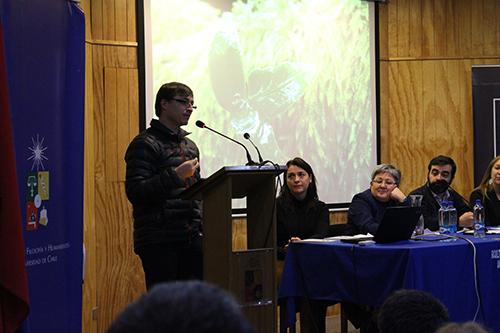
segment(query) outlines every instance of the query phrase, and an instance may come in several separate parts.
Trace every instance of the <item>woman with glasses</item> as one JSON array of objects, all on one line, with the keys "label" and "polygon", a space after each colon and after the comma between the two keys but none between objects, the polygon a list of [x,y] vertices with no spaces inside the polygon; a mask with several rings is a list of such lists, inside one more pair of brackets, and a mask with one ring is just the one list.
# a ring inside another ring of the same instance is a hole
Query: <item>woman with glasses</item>
[{"label": "woman with glasses", "polygon": [[364,234],[368,233],[375,235],[382,218],[387,207],[405,204],[406,196],[398,187],[400,183],[401,175],[400,171],[390,164],[381,164],[376,167],[371,176],[370,188],[362,192],[355,195],[352,200],[348,213],[348,223],[350,231],[356,234],[360,233]]},{"label": "woman with glasses", "polygon": [[[297,157],[287,162],[285,176],[286,186],[283,186],[277,200],[277,232],[278,260],[283,260],[289,243],[308,238],[323,238],[327,235],[329,224],[329,212],[326,204],[318,199],[316,180],[311,166],[301,158]],[[325,320],[327,303],[323,302],[305,299],[299,302],[301,332],[325,332]],[[281,321],[280,331],[285,333],[283,310],[284,304],[280,304]]]}]

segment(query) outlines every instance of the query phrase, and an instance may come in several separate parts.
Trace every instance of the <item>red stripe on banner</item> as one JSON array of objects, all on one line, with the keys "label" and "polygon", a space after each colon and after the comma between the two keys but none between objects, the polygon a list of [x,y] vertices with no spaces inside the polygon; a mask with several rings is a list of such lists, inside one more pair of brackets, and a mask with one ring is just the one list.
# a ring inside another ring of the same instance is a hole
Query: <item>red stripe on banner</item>
[{"label": "red stripe on banner", "polygon": [[27,316],[29,311],[28,288],[22,230],[22,221],[19,198],[19,191],[16,174],[16,166],[12,127],[8,99],[7,78],[3,32],[3,28],[0,24],[0,333],[15,333]]}]

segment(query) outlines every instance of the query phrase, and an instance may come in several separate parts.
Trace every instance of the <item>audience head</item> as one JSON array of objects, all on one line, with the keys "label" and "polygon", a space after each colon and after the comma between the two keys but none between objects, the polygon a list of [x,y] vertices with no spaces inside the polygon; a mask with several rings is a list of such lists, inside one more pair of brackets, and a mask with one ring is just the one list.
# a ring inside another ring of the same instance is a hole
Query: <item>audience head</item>
[{"label": "audience head", "polygon": [[411,333],[433,333],[441,326],[446,323],[449,319],[447,310],[442,303],[430,294],[422,291],[414,290],[398,290],[388,297],[381,307],[378,316],[378,325],[380,333],[398,333],[402,332]]},{"label": "audience head", "polygon": [[500,186],[500,154],[490,162],[487,168],[479,185],[479,187],[484,196],[487,196],[487,191],[496,186]]},{"label": "audience head", "polygon": [[170,102],[175,101],[176,98],[185,99],[189,97],[193,98],[193,92],[190,87],[182,83],[176,82],[170,82],[162,85],[159,89],[156,95],[155,106],[155,113],[157,117],[160,117],[162,112],[164,108],[162,106],[162,101]]},{"label": "audience head", "polygon": [[445,192],[454,179],[457,167],[453,159],[451,157],[440,155],[435,157],[429,162],[428,167],[428,184],[431,190],[436,194],[440,194]]},{"label": "audience head", "polygon": [[144,332],[153,333],[208,333],[231,332],[251,333],[253,330],[244,316],[236,302],[229,294],[215,286],[201,281],[181,281],[177,282],[159,284],[154,287],[146,294],[131,304],[120,313],[108,329],[107,333],[140,333]]},{"label": "audience head", "polygon": [[370,189],[372,194],[375,199],[382,202],[388,202],[391,198],[391,193],[393,189],[397,187],[400,183],[401,177],[401,172],[391,164],[379,164],[373,171],[371,176]]},{"label": "audience head", "polygon": [[486,330],[480,325],[476,323],[472,322],[469,322],[461,324],[454,323],[450,323],[445,325],[435,332],[438,333],[488,333],[488,331]]},{"label": "audience head", "polygon": [[287,185],[282,187],[280,195],[287,197],[292,196],[299,200],[310,199],[317,199],[318,197],[317,193],[316,180],[311,166],[306,161],[299,157],[295,157],[294,159],[290,160],[286,163],[287,169],[285,173],[285,178]]}]

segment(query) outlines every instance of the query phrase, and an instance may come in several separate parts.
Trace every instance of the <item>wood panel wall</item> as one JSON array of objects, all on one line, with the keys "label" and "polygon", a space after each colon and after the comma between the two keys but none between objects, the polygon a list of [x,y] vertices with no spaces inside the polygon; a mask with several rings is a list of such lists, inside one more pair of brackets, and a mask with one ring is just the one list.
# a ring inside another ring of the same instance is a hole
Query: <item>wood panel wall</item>
[{"label": "wood panel wall", "polygon": [[500,21],[495,19],[500,13],[500,0],[391,0],[379,6],[380,50],[381,130],[381,160],[392,163],[401,169],[403,175],[402,190],[408,191],[424,183],[426,179],[428,161],[438,154],[449,155],[456,161],[458,168],[453,186],[467,198],[473,187],[473,137],[471,71],[472,65],[487,64],[498,64],[500,60]]},{"label": "wood panel wall", "polygon": [[135,0],[89,0],[81,2],[86,16],[86,95],[85,152],[85,195],[84,240],[86,252],[86,260],[83,302],[83,332],[104,332],[112,320],[121,309],[144,292],[144,279],[138,258],[134,255],[132,247],[132,223],[131,208],[126,198],[124,189],[125,165],[123,158],[128,143],[138,132],[139,124],[136,19]]},{"label": "wood panel wall", "polygon": [[[500,63],[500,20],[494,20],[500,13],[500,2],[496,0],[390,0],[379,6],[380,23],[381,157],[383,162],[392,162],[403,171],[403,190],[407,191],[425,182],[427,161],[436,154],[448,154],[456,160],[459,168],[454,186],[464,195],[472,188],[473,166],[471,91],[471,65]],[[135,0],[82,0],[81,4],[86,14],[86,66],[84,239],[86,251],[86,260],[83,302],[83,333],[103,332],[118,312],[144,291],[142,270],[138,259],[132,252],[132,223],[131,208],[124,194],[124,152],[129,141],[138,131],[138,86],[136,16]],[[245,220],[236,219],[233,228],[233,248],[245,248]],[[345,223],[345,213],[331,213],[331,223]]]}]

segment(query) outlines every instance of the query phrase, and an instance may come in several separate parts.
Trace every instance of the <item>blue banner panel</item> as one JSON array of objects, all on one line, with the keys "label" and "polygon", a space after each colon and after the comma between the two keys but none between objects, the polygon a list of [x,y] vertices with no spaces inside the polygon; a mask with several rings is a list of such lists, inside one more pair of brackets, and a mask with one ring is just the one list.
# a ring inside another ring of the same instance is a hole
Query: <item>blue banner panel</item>
[{"label": "blue banner panel", "polygon": [[474,186],[478,186],[489,163],[494,157],[500,154],[500,65],[483,65],[472,67],[472,83],[473,105],[474,133]]},{"label": "blue banner panel", "polygon": [[11,104],[17,167],[25,245],[26,266],[28,275],[31,312],[23,328],[23,332],[81,332],[83,237],[83,174],[85,33],[84,14],[73,1],[35,0],[26,1],[14,0],[1,0],[1,15],[5,30],[9,93]]}]

